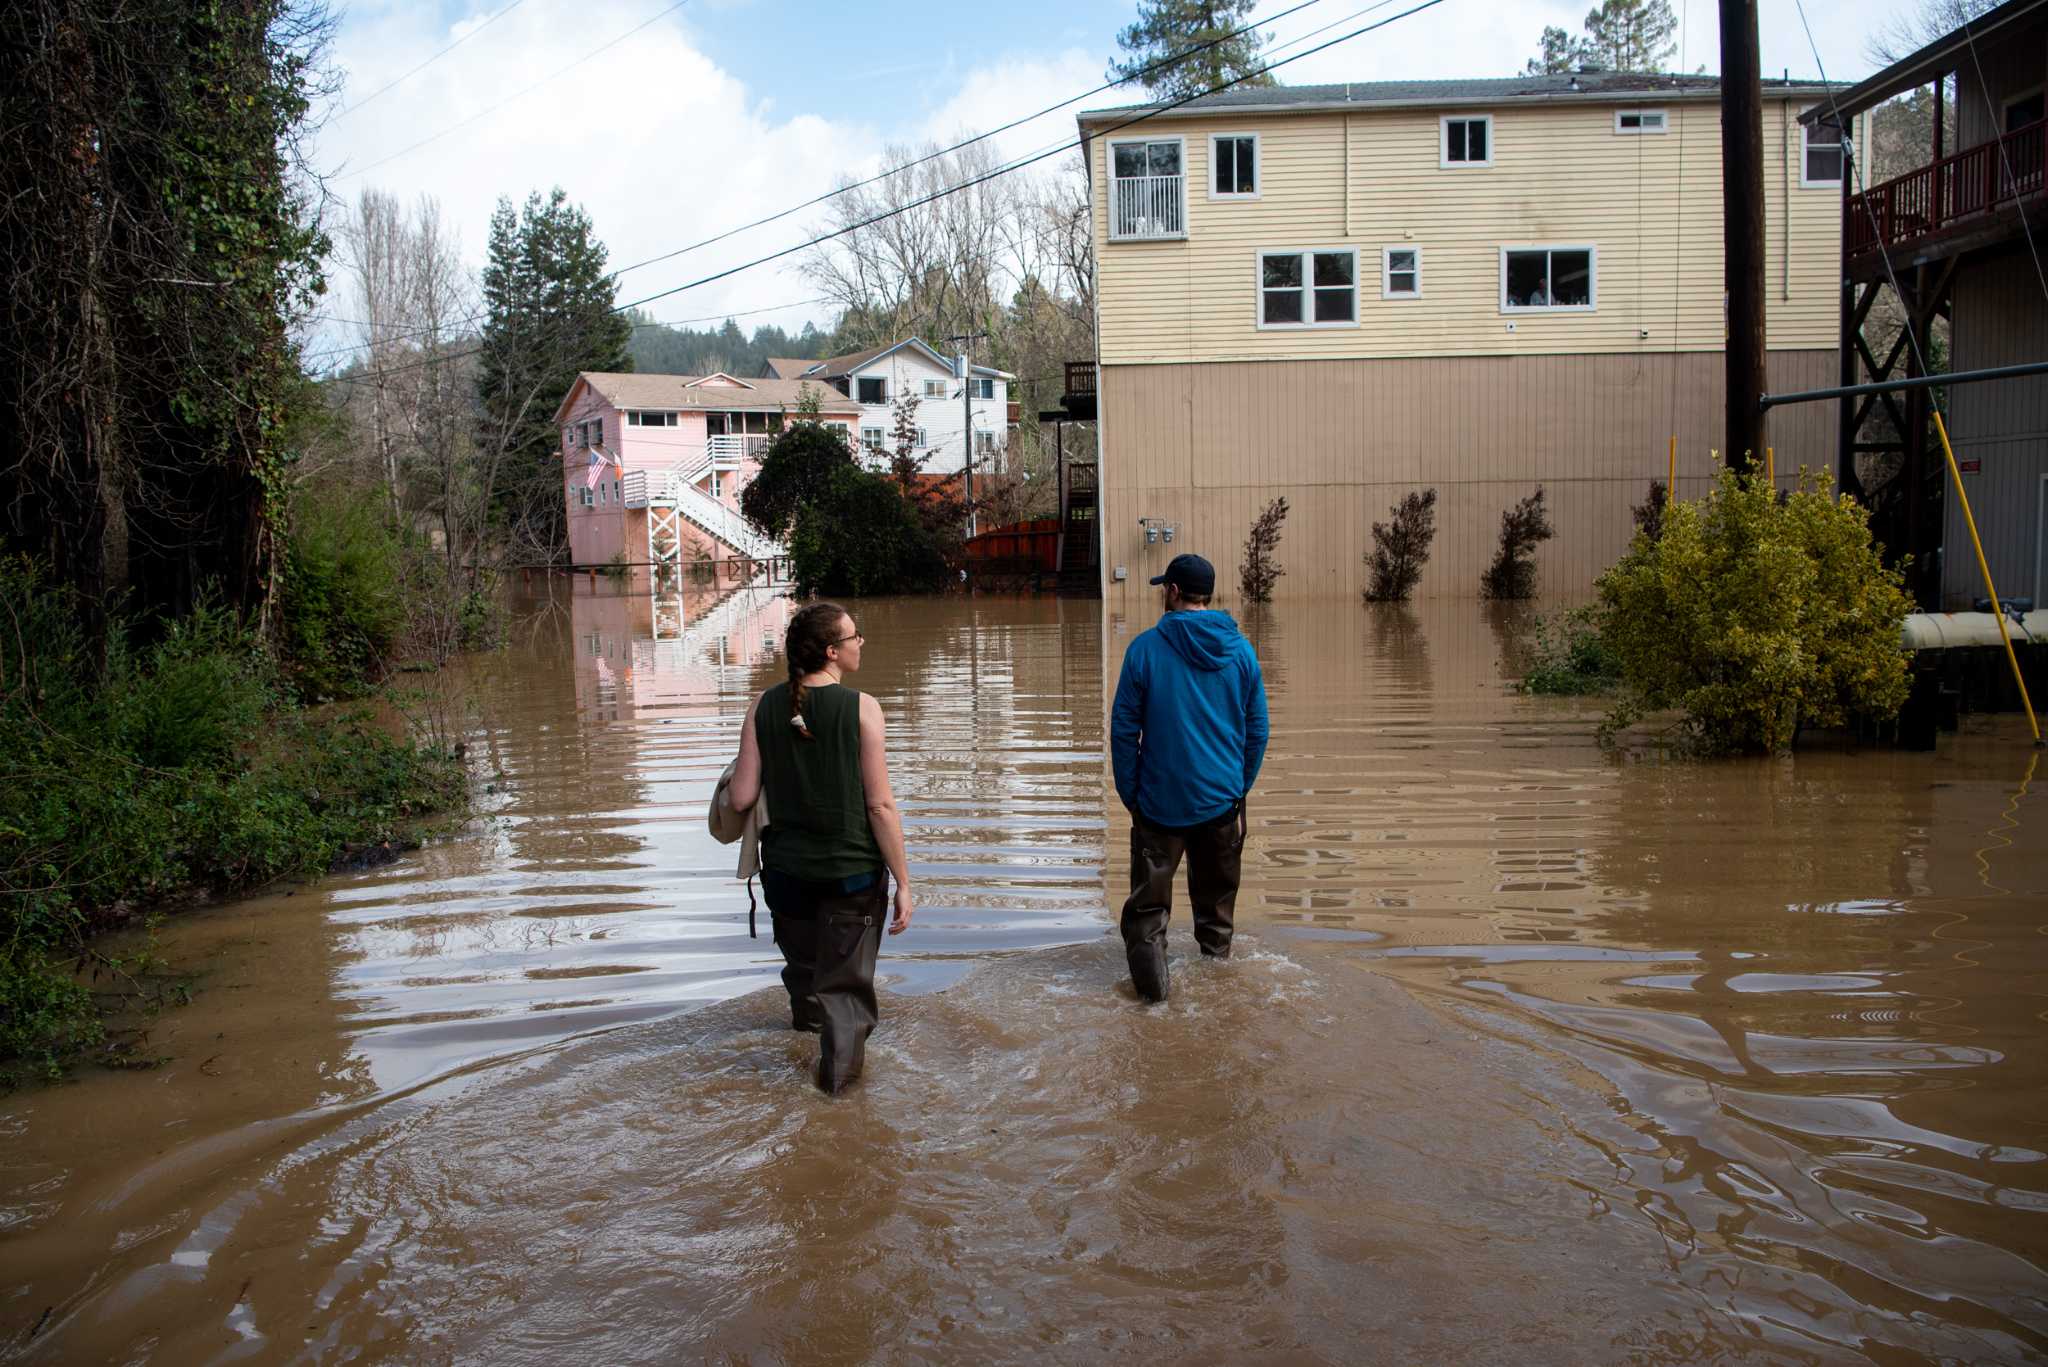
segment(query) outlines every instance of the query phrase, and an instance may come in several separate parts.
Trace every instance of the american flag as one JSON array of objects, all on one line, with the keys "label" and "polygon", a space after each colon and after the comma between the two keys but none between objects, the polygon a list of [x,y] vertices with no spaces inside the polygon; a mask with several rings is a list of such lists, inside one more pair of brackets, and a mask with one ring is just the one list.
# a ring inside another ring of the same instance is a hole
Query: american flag
[{"label": "american flag", "polygon": [[586,476],[586,487],[594,488],[599,484],[608,464],[600,448],[591,446]]}]

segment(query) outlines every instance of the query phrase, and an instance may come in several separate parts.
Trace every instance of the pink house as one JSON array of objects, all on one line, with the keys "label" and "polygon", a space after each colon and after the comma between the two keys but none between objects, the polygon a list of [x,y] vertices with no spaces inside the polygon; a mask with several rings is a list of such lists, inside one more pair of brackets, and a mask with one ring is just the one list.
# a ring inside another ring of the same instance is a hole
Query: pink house
[{"label": "pink house", "polygon": [[760,459],[772,437],[808,398],[817,405],[820,421],[841,428],[851,446],[861,411],[857,403],[828,386],[802,380],[585,372],[579,376],[557,410],[571,559],[575,566],[688,564],[696,559],[767,558],[782,555],[785,548],[748,526],[738,512],[739,493],[758,471]]}]

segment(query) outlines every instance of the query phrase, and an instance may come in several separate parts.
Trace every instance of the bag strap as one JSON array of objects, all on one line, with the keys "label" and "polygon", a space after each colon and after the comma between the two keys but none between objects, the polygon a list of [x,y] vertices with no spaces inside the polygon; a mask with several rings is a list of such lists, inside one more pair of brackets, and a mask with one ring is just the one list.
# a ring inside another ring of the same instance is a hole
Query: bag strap
[{"label": "bag strap", "polygon": [[746,881],[749,898],[749,939],[757,939],[756,904],[753,886],[753,878],[751,874]]}]

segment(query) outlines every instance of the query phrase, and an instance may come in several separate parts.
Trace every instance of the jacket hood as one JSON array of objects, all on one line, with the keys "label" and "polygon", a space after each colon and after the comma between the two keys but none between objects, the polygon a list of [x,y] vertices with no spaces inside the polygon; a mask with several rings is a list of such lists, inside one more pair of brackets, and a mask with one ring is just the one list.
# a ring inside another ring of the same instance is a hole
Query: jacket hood
[{"label": "jacket hood", "polygon": [[1243,638],[1234,620],[1227,613],[1211,609],[1198,611],[1175,611],[1164,614],[1156,628],[1167,643],[1191,667],[1211,672],[1223,669],[1239,652]]}]

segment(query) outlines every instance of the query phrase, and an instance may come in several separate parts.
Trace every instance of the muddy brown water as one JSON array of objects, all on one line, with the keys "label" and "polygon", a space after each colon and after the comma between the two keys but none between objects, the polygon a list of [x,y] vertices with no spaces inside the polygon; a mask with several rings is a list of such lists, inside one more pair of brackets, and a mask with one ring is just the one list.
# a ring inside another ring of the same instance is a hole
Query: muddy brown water
[{"label": "muddy brown water", "polygon": [[656,602],[581,589],[524,605],[513,647],[475,665],[472,754],[493,791],[476,826],[391,865],[187,916],[166,928],[167,955],[204,971],[196,1002],[155,1022],[156,1071],[95,1073],[0,1106],[0,1354],[23,1361],[732,1362],[1100,1361],[1139,1352],[1204,1362],[2048,1362],[2048,841],[2036,758],[2010,718],[1976,724],[1929,756],[1821,748],[1784,761],[1704,765],[1602,754],[1586,704],[1513,696],[1515,625],[1472,604],[1283,606],[1251,625],[1267,663],[1275,740],[1254,800],[1236,960],[1194,963],[1184,914],[1174,921],[1175,999],[1148,1011],[1130,997],[1110,927],[1128,828],[1104,794],[1105,685],[1140,622],[1049,599],[866,603],[867,687],[884,701],[921,908],[912,933],[884,944],[884,1024],[860,1089],[828,1102],[803,1077],[812,1040],[786,1031],[771,944],[745,938],[745,899],[701,817],[747,696],[772,678],[786,604],[761,593]]}]

